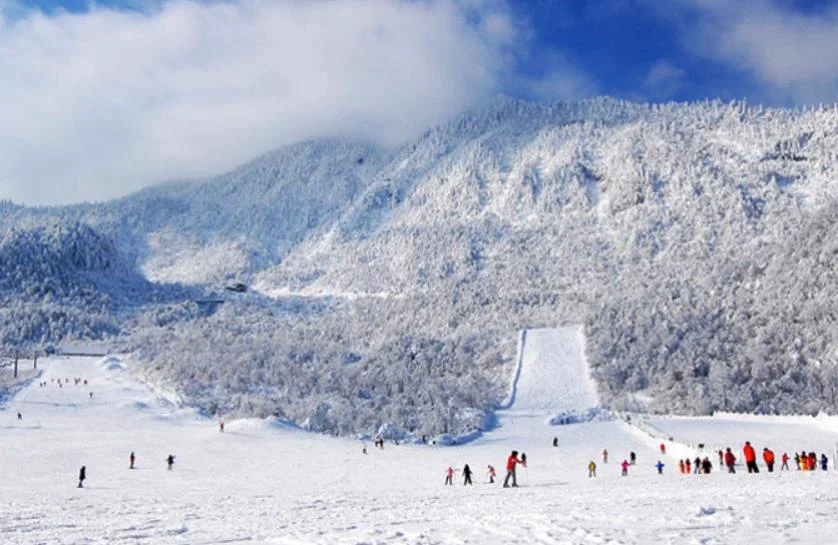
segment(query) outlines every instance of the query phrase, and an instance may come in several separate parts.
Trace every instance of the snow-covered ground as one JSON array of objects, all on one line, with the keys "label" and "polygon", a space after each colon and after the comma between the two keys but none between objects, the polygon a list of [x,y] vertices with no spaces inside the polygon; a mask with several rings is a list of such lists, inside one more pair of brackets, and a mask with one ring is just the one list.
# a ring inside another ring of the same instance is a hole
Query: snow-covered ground
[{"label": "snow-covered ground", "polygon": [[[587,376],[578,328],[528,332],[512,406],[499,413],[500,426],[469,445],[454,447],[389,444],[364,456],[360,441],[309,434],[269,420],[230,420],[221,434],[216,421],[179,406],[177,396],[148,387],[132,375],[130,359],[53,358],[40,361],[41,375],[11,398],[0,412],[0,468],[0,543],[51,544],[209,544],[232,543],[281,544],[436,544],[581,543],[646,544],[828,543],[838,532],[838,473],[831,472],[680,476],[674,469],[676,458],[664,457],[665,474],[655,474],[657,441],[618,421],[550,426],[547,419],[557,411],[588,408],[596,399]],[[789,439],[794,448],[825,449],[835,441],[835,432],[820,424],[799,428],[792,420],[727,416],[722,419],[660,419],[652,423],[674,436],[740,444],[744,439],[779,446]],[[486,483],[486,464],[495,465],[502,480],[505,457],[513,448],[527,453],[529,465],[519,473],[520,489],[506,489]],[[475,486],[443,486],[444,470],[450,465],[460,470],[467,462],[475,472]],[[632,450],[638,453],[638,463],[624,479],[617,465]],[[592,458],[599,463],[599,477],[589,480],[585,466]],[[78,469],[85,464],[88,476],[84,489],[76,488]],[[129,452],[137,452],[137,469],[128,470]],[[166,470],[165,456],[177,455],[173,471]],[[609,464],[600,464],[603,447],[611,453]],[[672,445],[669,452],[680,453],[689,448]],[[74,385],[73,377],[85,378],[89,384]],[[549,389],[561,394],[555,403]],[[71,382],[57,387],[57,378]]]}]

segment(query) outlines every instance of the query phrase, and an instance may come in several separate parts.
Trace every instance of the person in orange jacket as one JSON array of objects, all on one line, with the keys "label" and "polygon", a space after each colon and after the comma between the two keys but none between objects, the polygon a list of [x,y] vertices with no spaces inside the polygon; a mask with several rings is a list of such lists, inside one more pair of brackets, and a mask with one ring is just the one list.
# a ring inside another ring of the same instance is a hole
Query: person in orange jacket
[{"label": "person in orange jacket", "polygon": [[763,459],[766,465],[769,472],[773,472],[774,465],[775,461],[775,456],[772,450],[767,447],[763,449]]},{"label": "person in orange jacket", "polygon": [[754,448],[751,445],[749,441],[746,441],[745,445],[743,448],[743,453],[748,471],[748,473],[759,473],[759,469],[756,462],[756,456]]},{"label": "person in orange jacket", "polygon": [[511,476],[512,482],[512,487],[518,487],[516,477],[516,464],[523,464],[522,460],[518,459],[518,452],[515,450],[513,450],[507,460],[507,474],[504,481],[503,486],[505,488],[509,487],[509,481]]}]

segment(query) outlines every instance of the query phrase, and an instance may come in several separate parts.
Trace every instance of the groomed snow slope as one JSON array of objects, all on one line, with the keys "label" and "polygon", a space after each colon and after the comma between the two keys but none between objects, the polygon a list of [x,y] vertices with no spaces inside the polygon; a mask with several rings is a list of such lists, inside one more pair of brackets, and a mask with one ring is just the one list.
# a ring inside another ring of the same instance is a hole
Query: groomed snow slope
[{"label": "groomed snow slope", "polygon": [[513,386],[510,407],[519,412],[559,413],[566,411],[582,411],[597,406],[597,399],[595,386],[591,379],[584,353],[585,341],[582,326],[523,330],[519,343],[518,368]]},{"label": "groomed snow slope", "polygon": [[[518,405],[501,414],[503,426],[470,445],[450,448],[388,444],[363,455],[360,441],[331,438],[298,431],[271,420],[228,421],[225,433],[218,432],[217,422],[178,406],[176,397],[149,387],[132,376],[130,359],[40,359],[41,375],[10,400],[0,413],[0,470],[4,478],[0,500],[0,544],[124,544],[139,545],[248,543],[253,544],[481,544],[683,544],[823,543],[838,532],[838,473],[734,475],[680,476],[672,471],[674,460],[668,459],[665,475],[658,476],[651,465],[658,459],[651,445],[616,421],[549,427],[542,416],[525,416],[544,404],[526,401],[528,370],[522,369]],[[494,464],[502,478],[504,460],[511,449],[527,452],[530,466],[519,474],[521,488],[507,489],[486,483],[486,464]],[[443,486],[444,471],[449,464],[460,470],[468,462],[475,472],[475,487]],[[587,479],[585,465],[606,447],[612,454],[612,463],[600,465],[598,478]],[[620,477],[616,462],[631,450],[638,452],[638,463],[627,478]],[[87,465],[88,479],[83,490],[75,487],[80,465]],[[89,385],[57,385],[56,380],[82,376]],[[174,471],[166,471],[164,459],[170,453],[177,455]],[[714,422],[704,419],[695,425],[712,435]],[[137,453],[137,470],[128,470],[128,453]],[[560,448],[551,447],[552,436],[559,438]]]}]

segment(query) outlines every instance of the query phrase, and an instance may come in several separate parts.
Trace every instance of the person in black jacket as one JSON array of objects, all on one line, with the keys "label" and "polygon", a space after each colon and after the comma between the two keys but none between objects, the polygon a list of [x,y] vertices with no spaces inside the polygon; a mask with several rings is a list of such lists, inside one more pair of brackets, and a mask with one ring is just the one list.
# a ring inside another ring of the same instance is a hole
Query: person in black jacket
[{"label": "person in black jacket", "polygon": [[172,467],[174,463],[175,457],[174,455],[170,454],[169,454],[166,460],[167,464],[168,470],[172,470]]},{"label": "person in black jacket", "polygon": [[465,464],[462,472],[464,477],[464,485],[472,485],[472,471],[469,466],[468,464]]},{"label": "person in black jacket", "polygon": [[79,475],[79,479],[78,488],[82,488],[83,486],[83,482],[86,478],[86,468],[84,465],[80,468]]}]

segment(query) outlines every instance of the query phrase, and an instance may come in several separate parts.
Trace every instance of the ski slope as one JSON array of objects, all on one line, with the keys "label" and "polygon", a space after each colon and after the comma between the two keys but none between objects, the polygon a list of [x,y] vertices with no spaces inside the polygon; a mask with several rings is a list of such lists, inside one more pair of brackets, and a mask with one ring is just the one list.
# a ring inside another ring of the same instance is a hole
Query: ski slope
[{"label": "ski slope", "polygon": [[[387,444],[382,451],[367,445],[366,456],[359,441],[304,433],[275,420],[227,420],[225,433],[219,433],[217,421],[180,406],[176,395],[148,385],[133,374],[130,358],[50,358],[39,361],[40,375],[7,401],[0,415],[0,471],[4,477],[0,497],[0,544],[284,544],[645,544],[683,544],[823,543],[838,531],[838,473],[734,475],[680,476],[672,471],[675,459],[662,458],[668,465],[664,475],[655,475],[656,445],[617,421],[551,427],[546,421],[553,412],[592,404],[590,384],[576,379],[587,376],[573,331],[560,330],[530,337],[531,344],[522,355],[514,404],[498,414],[502,425],[471,444],[455,447]],[[528,453],[529,466],[519,474],[521,488],[507,489],[486,483],[486,466],[492,463],[502,479],[504,460],[512,448]],[[467,462],[475,472],[475,486],[443,486],[444,470],[450,465],[459,470]],[[599,466],[599,478],[588,479],[585,467],[590,459],[598,460],[603,447],[611,451],[611,462]],[[718,424],[711,419],[686,419],[692,432],[714,436]],[[615,463],[631,450],[638,452],[638,463],[624,479]],[[83,489],[76,488],[79,466],[86,465],[88,478]],[[543,385],[549,382],[565,397],[555,401]],[[772,439],[772,419],[765,419],[762,438]],[[170,452],[177,457],[173,471],[167,471],[164,459]],[[138,469],[128,470],[128,454],[136,451]],[[72,377],[82,377],[88,384],[74,385]],[[788,429],[778,423],[777,437]],[[560,338],[566,351],[555,351]],[[72,381],[58,388],[56,379]],[[734,433],[729,422],[723,434]]]},{"label": "ski slope", "polygon": [[550,328],[525,330],[521,333],[516,378],[508,405],[519,413],[527,412],[546,414],[574,410],[580,411],[597,406],[598,401],[595,386],[590,377],[584,353],[585,341],[581,326],[554,329]]}]

